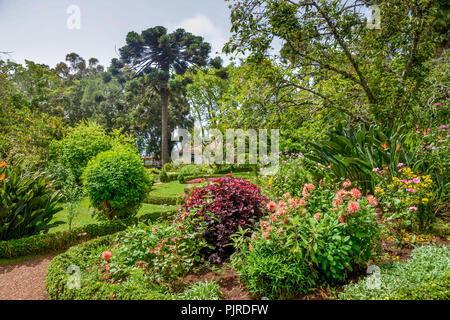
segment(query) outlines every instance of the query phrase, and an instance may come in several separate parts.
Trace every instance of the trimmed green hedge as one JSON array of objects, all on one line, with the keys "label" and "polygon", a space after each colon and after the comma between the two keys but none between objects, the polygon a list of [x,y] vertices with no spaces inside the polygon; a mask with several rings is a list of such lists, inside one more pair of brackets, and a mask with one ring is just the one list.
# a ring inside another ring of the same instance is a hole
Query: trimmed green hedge
[{"label": "trimmed green hedge", "polygon": [[170,205],[177,205],[182,204],[184,200],[179,196],[177,195],[173,196],[154,194],[148,194],[145,200],[144,199],[144,203],[150,204],[163,205],[163,204]]},{"label": "trimmed green hedge", "polygon": [[127,227],[137,223],[138,221],[164,219],[173,215],[178,210],[174,209],[168,209],[167,211],[161,212],[156,212],[151,214],[120,220],[115,220],[91,224],[74,229],[70,232],[66,231],[52,234],[43,234],[17,239],[6,241],[0,241],[0,258],[14,258],[34,254],[46,253],[65,249],[71,246],[98,236],[103,236],[125,230]]}]

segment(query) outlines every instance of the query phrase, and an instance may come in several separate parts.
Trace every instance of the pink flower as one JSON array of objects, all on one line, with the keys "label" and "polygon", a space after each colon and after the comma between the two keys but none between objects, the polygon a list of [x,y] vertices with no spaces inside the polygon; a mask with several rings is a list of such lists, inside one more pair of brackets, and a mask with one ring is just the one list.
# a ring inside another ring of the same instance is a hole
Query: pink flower
[{"label": "pink flower", "polygon": [[320,218],[321,214],[322,213],[318,212],[314,215],[315,220],[317,220],[317,222]]},{"label": "pink flower", "polygon": [[401,167],[405,165],[404,164],[400,162],[400,163],[397,164],[397,167]]},{"label": "pink flower", "polygon": [[291,209],[294,209],[296,207],[297,203],[297,201],[295,199],[291,198],[287,200],[289,201],[288,202]]},{"label": "pink flower", "polygon": [[346,191],[342,189],[340,189],[336,194],[337,199],[345,199],[347,194],[347,191]]},{"label": "pink flower", "polygon": [[271,201],[267,204],[267,209],[272,212],[275,211],[275,210],[277,206],[275,202]]},{"label": "pink flower", "polygon": [[339,221],[343,224],[345,224],[345,222],[343,214],[340,214],[338,220],[339,218]]},{"label": "pink flower", "polygon": [[392,220],[392,216],[391,216],[387,218],[387,221],[391,221]]},{"label": "pink flower", "polygon": [[378,201],[375,196],[371,195],[369,195],[368,194],[367,199],[370,205],[375,207],[376,206],[378,205]]},{"label": "pink flower", "polygon": [[284,194],[284,196],[287,200],[288,197],[289,199],[291,195],[290,192],[288,192]]},{"label": "pink flower", "polygon": [[342,188],[347,188],[351,186],[352,184],[350,180],[345,180],[347,181],[343,182],[342,186],[344,187]]},{"label": "pink flower", "polygon": [[315,186],[312,184],[305,184],[306,188],[310,191],[314,191],[315,190]]},{"label": "pink flower", "polygon": [[338,207],[341,203],[342,205],[342,200],[341,198],[337,198],[333,200],[333,203],[335,207]]},{"label": "pink flower", "polygon": [[307,202],[303,199],[300,199],[298,203],[299,203],[299,205],[303,207],[306,206]]},{"label": "pink flower", "polygon": [[310,197],[310,195],[306,186],[304,186],[302,193],[303,197],[306,198]]},{"label": "pink flower", "polygon": [[82,232],[84,233],[80,233],[76,235],[78,236],[81,237],[79,236],[84,236],[88,234],[86,232]]},{"label": "pink flower", "polygon": [[112,252],[110,251],[104,251],[102,254],[102,258],[106,260],[110,260],[112,256]]},{"label": "pink flower", "polygon": [[401,173],[402,171],[402,169],[399,169],[398,172]]},{"label": "pink flower", "polygon": [[414,193],[415,191],[415,189],[413,188],[407,188],[406,191]]},{"label": "pink flower", "polygon": [[278,202],[278,207],[281,208],[286,208],[287,206],[285,202],[281,200]]},{"label": "pink flower", "polygon": [[438,102],[433,105],[437,106],[440,106],[441,104],[442,103]]},{"label": "pink flower", "polygon": [[360,199],[362,195],[362,194],[358,189],[354,188],[352,190],[351,188],[351,193],[354,198],[356,199]]},{"label": "pink flower", "polygon": [[415,183],[419,183],[420,181],[420,179],[418,178],[414,178],[413,181]]},{"label": "pink flower", "polygon": [[417,207],[413,206],[409,207],[409,210],[413,210],[416,211],[419,209]]},{"label": "pink flower", "polygon": [[373,168],[372,171],[374,172],[378,172],[379,170],[378,166],[377,168]]},{"label": "pink flower", "polygon": [[351,212],[357,212],[359,209],[359,203],[354,201],[350,201],[348,204],[348,211]]}]

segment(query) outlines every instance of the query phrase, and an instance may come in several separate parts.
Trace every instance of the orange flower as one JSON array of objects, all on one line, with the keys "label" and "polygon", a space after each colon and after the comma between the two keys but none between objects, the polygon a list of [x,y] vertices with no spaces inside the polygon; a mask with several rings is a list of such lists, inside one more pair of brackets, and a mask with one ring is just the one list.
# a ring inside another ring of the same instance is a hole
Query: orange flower
[{"label": "orange flower", "polygon": [[423,131],[422,131],[425,136],[427,132],[425,128]]},{"label": "orange flower", "polygon": [[397,151],[400,150],[400,145],[398,144],[396,148]]},{"label": "orange flower", "polygon": [[385,149],[387,149],[387,144],[385,142],[380,145]]},{"label": "orange flower", "polygon": [[2,162],[1,164],[0,162],[0,167],[4,167],[8,165],[7,164],[6,162]]},{"label": "orange flower", "polygon": [[0,177],[0,181],[2,181],[5,177],[5,173],[3,173]]}]

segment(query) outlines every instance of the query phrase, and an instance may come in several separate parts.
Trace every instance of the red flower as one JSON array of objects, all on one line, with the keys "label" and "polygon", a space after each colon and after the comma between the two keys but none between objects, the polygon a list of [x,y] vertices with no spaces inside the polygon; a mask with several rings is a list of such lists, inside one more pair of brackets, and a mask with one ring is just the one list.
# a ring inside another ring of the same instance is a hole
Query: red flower
[{"label": "red flower", "polygon": [[314,215],[315,220],[317,220],[317,222],[320,218],[321,214],[322,213],[318,212]]},{"label": "red flower", "polygon": [[360,199],[362,195],[362,194],[358,189],[354,188],[352,190],[351,188],[351,193],[354,198],[356,199]]},{"label": "red flower", "polygon": [[351,212],[357,212],[359,209],[359,203],[354,201],[350,201],[348,204],[348,211]]},{"label": "red flower", "polygon": [[110,251],[104,251],[102,254],[102,258],[106,260],[110,260],[112,256],[112,252]]}]

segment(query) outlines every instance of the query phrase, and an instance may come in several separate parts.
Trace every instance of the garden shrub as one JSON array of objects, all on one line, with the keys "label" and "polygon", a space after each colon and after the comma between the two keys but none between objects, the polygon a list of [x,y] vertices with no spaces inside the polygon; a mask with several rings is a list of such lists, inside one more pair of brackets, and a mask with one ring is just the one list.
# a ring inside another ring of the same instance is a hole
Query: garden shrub
[{"label": "garden shrub", "polygon": [[450,297],[449,291],[450,265],[450,252],[448,246],[422,246],[413,250],[411,257],[407,262],[399,262],[387,263],[380,266],[380,272],[375,280],[373,274],[355,283],[351,283],[345,286],[343,291],[337,296],[341,299],[368,300],[414,299],[439,299],[448,300]]},{"label": "garden shrub", "polygon": [[150,188],[150,180],[137,151],[127,146],[116,146],[111,150],[99,154],[89,162],[83,174],[83,183],[90,200],[95,208],[100,209],[103,215],[110,219],[123,218],[134,216],[138,211],[141,204]]},{"label": "garden shrub", "polygon": [[49,150],[49,162],[54,165],[53,170],[58,175],[57,164],[61,167],[68,169],[77,182],[79,180],[89,160],[91,159],[101,152],[111,149],[113,144],[111,139],[106,133],[103,127],[94,122],[83,122],[74,127],[69,129],[66,137],[59,141],[56,141],[51,144]]},{"label": "garden shrub", "polygon": [[[239,249],[232,255],[232,262],[237,271],[246,281],[251,292],[256,295],[269,295],[273,297],[287,297],[300,293],[304,293],[315,285],[322,283],[342,283],[347,277],[348,273],[354,271],[363,266],[374,254],[380,233],[380,227],[375,219],[376,215],[374,208],[377,200],[371,196],[366,199],[356,187],[348,191],[350,184],[337,192],[321,187],[317,187],[312,184],[305,184],[302,191],[302,198],[292,198],[288,192],[283,200],[268,203],[267,207],[272,214],[261,222],[249,240],[238,233],[234,236],[235,246]],[[273,273],[278,265],[281,275]],[[270,264],[274,269],[264,267]],[[264,281],[259,280],[262,276]]]},{"label": "garden shrub", "polygon": [[160,182],[167,183],[165,182],[169,182],[169,178],[166,171],[165,170],[161,170],[159,174],[159,178]]},{"label": "garden shrub", "polygon": [[276,299],[289,298],[298,293],[306,293],[307,289],[315,285],[317,280],[317,275],[314,269],[312,272],[305,262],[301,252],[294,252],[288,247],[279,242],[273,241],[266,241],[252,248],[250,254],[244,256],[245,261],[237,261],[238,254],[232,255],[232,263],[238,271],[241,277],[246,282],[246,287],[251,294],[259,298],[264,296],[270,299]]},{"label": "garden shrub", "polygon": [[38,171],[32,172],[21,163],[15,164],[8,164],[5,162],[0,162],[0,240],[6,240],[19,238],[32,235],[46,229],[55,214],[63,209],[58,205],[62,195],[53,189],[49,178],[45,173]]},{"label": "garden shrub", "polygon": [[144,202],[149,204],[168,205],[177,205],[183,203],[184,199],[184,198],[177,195],[176,196],[164,195],[157,194],[151,193],[152,194],[148,194],[144,200]]},{"label": "garden shrub", "polygon": [[205,253],[208,257],[209,261],[213,263],[218,263],[228,256],[234,251],[233,247],[229,245],[232,242],[230,236],[237,231],[239,226],[251,228],[254,224],[263,214],[263,207],[267,198],[261,194],[258,186],[243,179],[236,179],[228,176],[216,179],[214,183],[208,185],[202,188],[194,188],[192,194],[186,202],[180,212],[179,217],[186,220],[192,214],[196,217],[201,217],[207,223],[208,227],[204,234],[205,239],[212,248],[205,249]]},{"label": "garden shrub", "polygon": [[[213,283],[204,283],[194,284],[186,288],[181,281],[188,272],[192,271],[194,266],[203,266],[198,253],[207,243],[201,239],[201,229],[194,230],[194,224],[183,225],[175,222],[171,224],[149,225],[142,224],[131,228],[123,232],[93,240],[71,248],[66,252],[53,259],[48,269],[46,277],[46,289],[51,299],[100,299],[104,300],[113,299],[121,300],[185,299],[194,299],[217,298],[219,293],[217,286]],[[70,275],[66,272],[70,266],[80,269],[80,287],[75,290],[70,288]]]}]

